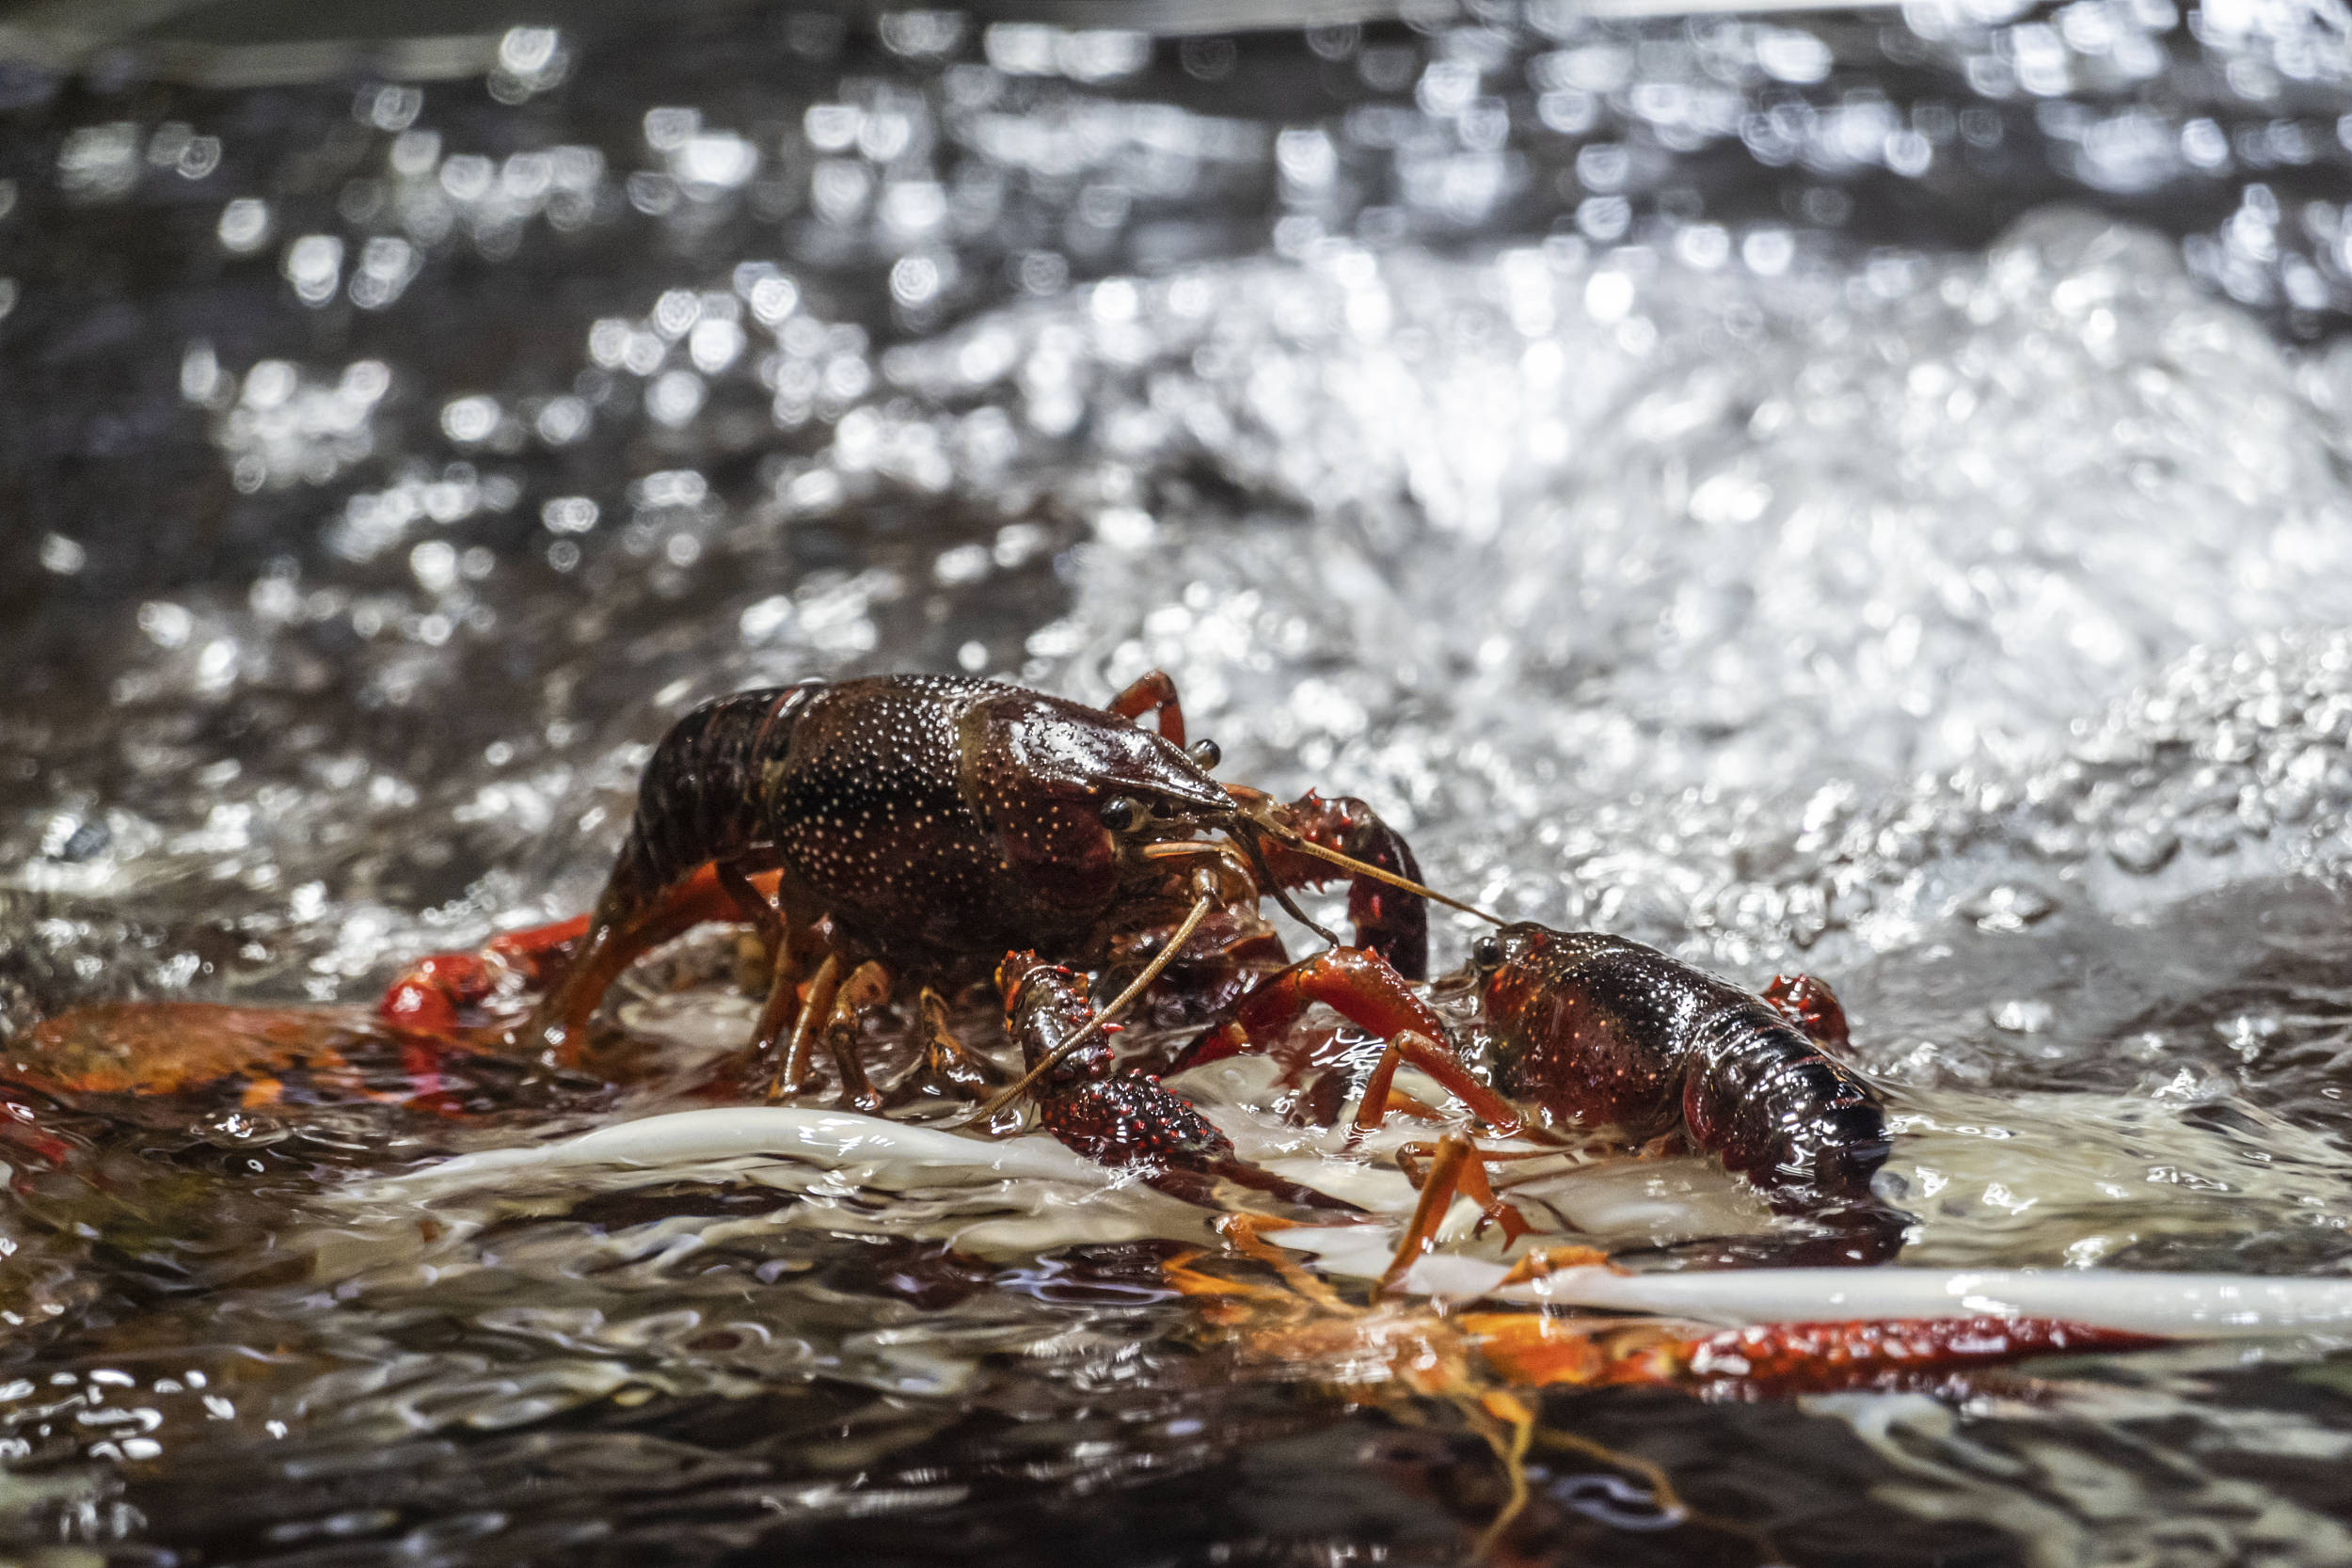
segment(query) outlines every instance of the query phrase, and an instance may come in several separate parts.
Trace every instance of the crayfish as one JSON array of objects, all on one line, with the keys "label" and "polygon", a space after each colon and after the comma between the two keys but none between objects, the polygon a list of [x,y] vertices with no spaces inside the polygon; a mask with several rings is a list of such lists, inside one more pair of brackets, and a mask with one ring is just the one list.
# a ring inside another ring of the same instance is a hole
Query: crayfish
[{"label": "crayfish", "polygon": [[[498,938],[479,955],[439,954],[416,962],[388,990],[380,1014],[396,1026],[444,1036],[506,990],[554,980],[515,1036],[551,1065],[581,1065],[591,1016],[617,975],[649,950],[705,920],[740,920],[760,932],[770,959],[769,991],[748,1049],[774,1100],[806,1086],[817,1044],[831,1051],[849,1104],[877,1110],[889,1099],[868,1084],[854,1049],[861,1018],[912,976],[929,1073],[970,1088],[994,1085],[993,1067],[953,1037],[941,993],[1020,954],[1089,969],[1140,946],[1155,950],[1119,999],[1053,1046],[1057,1065],[1104,1032],[1213,914],[1248,932],[1242,944],[1282,956],[1255,910],[1267,895],[1315,930],[1289,890],[1346,877],[1357,942],[1402,974],[1426,968],[1428,897],[1405,841],[1359,801],[1310,795],[1289,804],[1214,779],[1215,742],[1189,745],[1174,683],[1155,671],[1100,709],[987,680],[907,674],[747,691],[709,702],[678,721],[653,751],[616,863],[590,916]],[[1136,1086],[1136,1113],[1186,1149],[1194,1176],[1250,1169],[1200,1141],[1216,1132],[1153,1082]],[[1062,1071],[1047,1088],[1050,1110],[1077,1093]],[[1087,1151],[1115,1158],[1122,1145],[1096,1140]],[[1039,1085],[1035,1072],[988,1109]]]},{"label": "crayfish", "polygon": [[[1613,1125],[1638,1143],[1678,1142],[1715,1158],[1780,1208],[1828,1221],[1829,1246],[1810,1249],[1824,1261],[1881,1261],[1899,1246],[1905,1216],[1872,1200],[1870,1180],[1890,1151],[1883,1106],[1868,1083],[1831,1053],[1848,1043],[1845,1014],[1827,983],[1809,975],[1782,976],[1754,994],[1658,950],[1620,937],[1514,923],[1476,941],[1463,971],[1417,989],[1375,952],[1338,946],[1257,978],[1224,1022],[1200,1037],[1168,1065],[1182,1071],[1248,1050],[1285,1052],[1310,1007],[1320,1002],[1384,1041],[1348,1131],[1351,1147],[1398,1111],[1434,1119],[1438,1114],[1395,1085],[1400,1067],[1418,1068],[1498,1135],[1542,1138],[1566,1126]],[[1426,1249],[1457,1194],[1473,1198],[1511,1243],[1530,1227],[1519,1211],[1499,1197],[1485,1170],[1490,1163],[1544,1157],[1546,1148],[1490,1151],[1452,1132],[1432,1145],[1407,1146],[1405,1156],[1428,1161],[1421,1199],[1390,1276],[1392,1285]],[[1464,1057],[1484,1058],[1486,1074],[1473,1073]]]}]

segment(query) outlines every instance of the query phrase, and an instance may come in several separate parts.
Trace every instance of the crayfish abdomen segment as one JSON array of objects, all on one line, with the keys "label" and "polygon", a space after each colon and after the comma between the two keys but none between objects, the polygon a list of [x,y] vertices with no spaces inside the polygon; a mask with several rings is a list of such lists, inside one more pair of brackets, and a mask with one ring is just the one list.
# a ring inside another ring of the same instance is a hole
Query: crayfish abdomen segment
[{"label": "crayfish abdomen segment", "polygon": [[644,771],[635,813],[597,914],[626,918],[632,912],[613,906],[642,906],[675,887],[706,863],[747,858],[763,837],[762,771],[767,761],[785,752],[803,714],[826,690],[820,684],[807,683],[787,688],[746,690],[705,703],[678,721],[659,742]]},{"label": "crayfish abdomen segment", "polygon": [[1727,1010],[1711,1021],[1686,1081],[1682,1101],[1683,1121],[1693,1142],[1719,1154],[1726,1168],[1770,1189],[1837,1198],[1862,1198],[1891,1149],[1883,1109],[1868,1085],[1787,1022],[1758,1007]]}]

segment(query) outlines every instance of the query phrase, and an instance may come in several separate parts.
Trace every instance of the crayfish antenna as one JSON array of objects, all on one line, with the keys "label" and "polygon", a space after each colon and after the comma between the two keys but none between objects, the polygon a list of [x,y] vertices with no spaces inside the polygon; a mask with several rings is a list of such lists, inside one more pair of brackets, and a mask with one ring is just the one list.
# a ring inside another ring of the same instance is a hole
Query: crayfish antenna
[{"label": "crayfish antenna", "polygon": [[[1287,849],[1326,861],[1355,875],[1391,885],[1498,926],[1508,924],[1502,917],[1434,890],[1423,883],[1312,842],[1273,816],[1273,799],[1254,789],[1228,785],[1245,822]],[[1286,911],[1338,945],[1335,938],[1300,913],[1265,867],[1263,847],[1253,839],[1235,835],[1259,869],[1267,874],[1270,889]]]},{"label": "crayfish antenna", "polygon": [[1265,860],[1263,845],[1253,836],[1234,835],[1234,841],[1248,857],[1264,890],[1269,891],[1284,911],[1333,947],[1342,945],[1337,935],[1305,913],[1281,884]]}]

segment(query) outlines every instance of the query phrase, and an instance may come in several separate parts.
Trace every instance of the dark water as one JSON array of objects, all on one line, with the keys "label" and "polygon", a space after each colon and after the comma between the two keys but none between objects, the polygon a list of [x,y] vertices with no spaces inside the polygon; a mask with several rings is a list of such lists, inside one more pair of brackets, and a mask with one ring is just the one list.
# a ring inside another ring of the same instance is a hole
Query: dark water
[{"label": "dark water", "polygon": [[[702,695],[808,674],[961,667],[1094,698],[1157,663],[1241,779],[1359,792],[1406,827],[1437,881],[1512,914],[1628,931],[1751,980],[1796,961],[1836,978],[1898,1109],[1912,1262],[2344,1272],[2345,864],[2352,676],[2347,45],[2341,7],[2078,4],[1596,21],[1550,5],[1178,41],[906,12],[881,21],[754,10],[507,37],[498,70],[460,81],[196,88],[119,53],[81,76],[0,76],[1,1005],[13,1062],[38,1019],[99,1000],[364,1003],[405,957],[584,907],[647,743]],[[9,1095],[0,1270],[7,1548],[29,1561],[886,1560],[1348,1563],[1459,1559],[1502,1503],[1502,1470],[1452,1403],[1397,1396],[1355,1408],[1309,1378],[1252,1369],[1161,1275],[1192,1219],[1067,1197],[703,1170],[438,1203],[371,1199],[368,1180],[685,1101],[675,1086],[539,1088],[487,1065],[459,1122],[293,1076],[278,1104]],[[2328,1342],[2291,1338],[2053,1364],[1952,1386],[1744,1404],[1651,1391],[1546,1395],[1531,1505],[1502,1553],[1559,1562],[2324,1563],[2352,1560],[2345,1366]],[[677,960],[705,1039],[745,1022],[715,940]],[[398,1063],[351,1040],[360,1086],[396,1091]]]}]

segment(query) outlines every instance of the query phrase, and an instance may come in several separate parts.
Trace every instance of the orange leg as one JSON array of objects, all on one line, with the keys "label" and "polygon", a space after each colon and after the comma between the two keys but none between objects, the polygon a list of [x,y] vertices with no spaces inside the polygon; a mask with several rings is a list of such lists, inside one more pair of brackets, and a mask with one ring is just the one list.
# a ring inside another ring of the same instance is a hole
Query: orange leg
[{"label": "orange leg", "polygon": [[[779,1062],[779,1043],[790,1029],[797,1035],[798,1022],[805,1016],[800,995],[801,950],[787,932],[782,942],[771,949],[770,984],[753,1034],[748,1060],[755,1065]],[[785,1091],[786,1081],[779,1077],[771,1081],[771,1099]]]},{"label": "orange leg", "polygon": [[1415,1262],[1434,1246],[1438,1227],[1451,1205],[1469,1149],[1468,1140],[1451,1136],[1441,1141],[1421,1185],[1418,1201],[1391,1262],[1377,1283],[1376,1291],[1386,1294],[1398,1289]]},{"label": "orange leg", "polygon": [[[1520,1119],[1498,1095],[1471,1076],[1451,1051],[1438,1040],[1414,1030],[1403,1030],[1391,1039],[1366,1086],[1349,1141],[1377,1129],[1398,1097],[1391,1085],[1399,1064],[1408,1062],[1430,1075],[1468,1105],[1498,1133],[1507,1136],[1521,1131]],[[1417,1102],[1405,1096],[1405,1109]]]},{"label": "orange leg", "polygon": [[1498,1198],[1483,1168],[1489,1156],[1461,1134],[1448,1134],[1426,1153],[1431,1163],[1421,1182],[1419,1200],[1391,1261],[1378,1283],[1379,1291],[1391,1291],[1399,1288],[1414,1264],[1435,1245],[1437,1229],[1457,1196],[1467,1196],[1479,1204],[1486,1220],[1502,1225],[1507,1247],[1532,1227],[1517,1209]]},{"label": "orange leg", "polygon": [[[740,917],[753,926],[772,955],[790,940],[788,922],[780,908],[738,863],[723,861],[710,866],[713,877]],[[720,919],[725,917],[714,914],[707,918]],[[775,879],[769,878],[771,890]]]},{"label": "orange leg", "polygon": [[919,990],[916,1006],[916,1034],[923,1042],[922,1055],[884,1095],[884,1108],[898,1108],[924,1097],[984,1099],[1005,1084],[1004,1074],[986,1057],[972,1050],[955,1034],[949,1021],[947,1006],[935,990],[927,986]]},{"label": "orange leg", "polygon": [[1440,1038],[1447,1031],[1436,1013],[1384,959],[1360,948],[1339,947],[1327,950],[1268,977],[1251,991],[1237,1009],[1235,1020],[1249,1040],[1268,1039],[1284,1032],[1315,1003],[1325,1003],[1362,1027],[1388,1038],[1408,1029]]},{"label": "orange leg", "polygon": [[946,1081],[959,1085],[974,1095],[994,1088],[1005,1082],[1005,1074],[986,1056],[973,1050],[954,1032],[949,1020],[947,1004],[936,990],[926,985],[918,993],[917,1015],[930,1069]]},{"label": "orange leg", "polygon": [[1436,1080],[1497,1132],[1507,1135],[1520,1130],[1521,1120],[1506,1102],[1473,1076],[1442,1042],[1448,1035],[1442,1021],[1383,958],[1363,948],[1329,949],[1265,979],[1243,1000],[1231,1025],[1186,1053],[1181,1067],[1200,1065],[1255,1044],[1278,1039],[1316,1002],[1327,1005],[1354,1022],[1390,1042],[1367,1086],[1357,1125],[1358,1133],[1378,1127],[1391,1103],[1391,1085],[1399,1061],[1407,1060]]},{"label": "orange leg", "polygon": [[[839,957],[828,952],[807,985],[781,1069],[771,1086],[768,1099],[772,1102],[797,1091],[809,1075],[812,1044],[821,1022],[829,1019],[842,976]],[[763,1009],[761,1037],[754,1047],[762,1056],[771,1053],[771,1040],[766,1031],[769,1009]],[[774,991],[771,993],[771,1009],[774,1004]]]},{"label": "orange leg", "polygon": [[[703,922],[749,920],[755,925],[766,925],[765,898],[753,910],[745,910],[713,865],[706,864],[675,887],[656,896],[645,909],[614,911],[601,905],[591,920],[574,960],[532,1017],[532,1031],[555,1061],[575,1066],[584,1054],[584,1028],[612,984],[629,966],[647,952]],[[757,879],[744,878],[740,885],[755,886]]]},{"label": "orange leg", "polygon": [[891,985],[887,973],[880,964],[870,961],[860,964],[836,990],[824,1029],[825,1043],[839,1073],[841,1108],[871,1113],[882,1108],[882,1100],[866,1078],[857,1053],[859,1027],[863,1013],[887,1000]]},{"label": "orange leg", "polygon": [[630,942],[616,942],[609,931],[591,938],[592,917],[581,916],[496,936],[476,952],[434,954],[416,960],[389,985],[377,1011],[388,1022],[426,1035],[450,1037],[462,1027],[462,1012],[489,1001],[512,980],[527,988],[561,975],[564,992],[588,989],[579,975],[583,942],[598,950],[594,968],[610,971],[573,1018],[577,1003],[566,1006],[567,1036],[576,1033],[612,978],[641,954],[703,922],[748,919],[764,926],[759,911],[771,909],[755,885],[760,880],[773,886],[773,873],[759,879],[723,876],[718,868],[706,866],[679,885],[634,927]]},{"label": "orange leg", "polygon": [[1154,670],[1138,678],[1112,699],[1106,710],[1119,717],[1133,720],[1156,710],[1158,733],[1179,748],[1184,747],[1187,733],[1174,680],[1163,671]]}]

